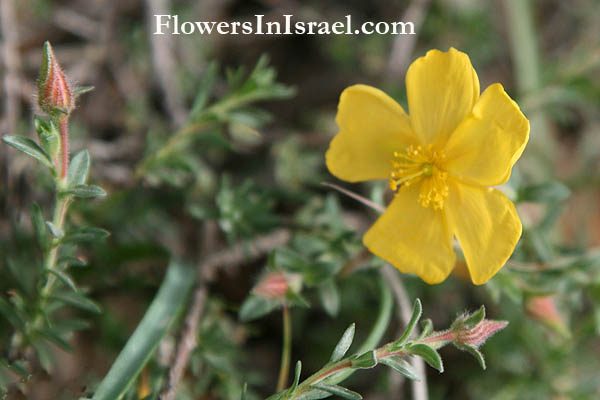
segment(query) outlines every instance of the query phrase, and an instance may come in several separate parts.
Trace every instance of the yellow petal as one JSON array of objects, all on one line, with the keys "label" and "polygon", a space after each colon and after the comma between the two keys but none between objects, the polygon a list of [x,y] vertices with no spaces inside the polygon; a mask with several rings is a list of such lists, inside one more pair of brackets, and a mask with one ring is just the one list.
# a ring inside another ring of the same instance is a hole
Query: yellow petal
[{"label": "yellow petal", "polygon": [[501,84],[493,84],[486,89],[475,106],[471,115],[463,121],[449,139],[445,147],[446,161],[443,168],[452,175],[466,182],[488,186],[503,184],[509,179],[512,167],[521,155],[529,138],[529,122],[520,110],[518,105],[507,95]]},{"label": "yellow petal", "polygon": [[412,63],[407,72],[406,79],[407,94],[411,124],[414,132],[420,137],[423,143],[435,143],[441,145],[460,123],[471,111],[479,96],[480,87],[478,78],[467,55],[451,47],[448,52],[442,52],[438,50],[431,50],[424,56]]},{"label": "yellow petal", "polygon": [[416,185],[402,190],[376,222],[363,237],[363,242],[371,252],[387,261],[404,273],[413,273],[419,276],[426,282],[432,284],[442,282],[452,270],[455,260],[455,256],[452,246],[452,234],[449,230],[444,212],[422,207],[418,201],[419,189]]},{"label": "yellow petal", "polygon": [[392,168],[391,163],[394,151],[402,150],[410,144],[414,144],[416,140],[410,129],[409,119],[402,107],[390,97],[380,90],[366,85],[356,85],[348,88],[341,94],[336,121],[340,130],[331,143],[326,155],[326,164],[331,173],[340,179],[351,182],[378,179],[388,179]]},{"label": "yellow petal", "polygon": [[521,235],[522,225],[514,205],[503,193],[496,189],[466,185],[456,182],[451,182],[449,195],[445,206],[449,226],[456,236],[462,248],[473,283],[478,285],[488,282],[506,262],[512,253]]}]

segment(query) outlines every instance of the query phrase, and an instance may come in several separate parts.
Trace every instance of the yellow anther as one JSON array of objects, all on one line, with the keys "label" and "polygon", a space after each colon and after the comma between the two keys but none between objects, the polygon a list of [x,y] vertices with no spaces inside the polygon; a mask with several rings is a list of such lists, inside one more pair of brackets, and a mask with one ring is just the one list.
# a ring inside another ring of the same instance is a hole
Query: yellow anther
[{"label": "yellow anther", "polygon": [[445,171],[439,169],[438,164],[445,156],[442,151],[432,151],[432,146],[428,145],[425,151],[421,145],[415,146],[411,145],[406,148],[404,152],[393,151],[393,159],[391,162],[393,169],[390,175],[389,187],[392,191],[396,192],[417,183],[421,184],[418,202],[425,207],[431,207],[435,210],[443,209],[445,199],[448,195],[448,187],[446,182],[447,174]]}]

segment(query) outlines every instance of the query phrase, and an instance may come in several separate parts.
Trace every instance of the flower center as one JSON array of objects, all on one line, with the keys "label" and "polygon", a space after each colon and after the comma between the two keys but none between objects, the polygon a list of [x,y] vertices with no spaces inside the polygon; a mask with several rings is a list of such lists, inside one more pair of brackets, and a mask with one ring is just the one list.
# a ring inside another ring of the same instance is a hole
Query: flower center
[{"label": "flower center", "polygon": [[448,196],[447,173],[438,167],[440,163],[446,156],[442,151],[433,151],[431,144],[424,149],[421,145],[417,146],[410,145],[403,151],[395,151],[393,154],[392,165],[393,169],[390,175],[390,179],[389,183],[391,190],[397,193],[401,190],[413,184],[420,184],[420,193],[418,201],[424,207],[432,207],[434,210],[443,209],[444,200]]}]

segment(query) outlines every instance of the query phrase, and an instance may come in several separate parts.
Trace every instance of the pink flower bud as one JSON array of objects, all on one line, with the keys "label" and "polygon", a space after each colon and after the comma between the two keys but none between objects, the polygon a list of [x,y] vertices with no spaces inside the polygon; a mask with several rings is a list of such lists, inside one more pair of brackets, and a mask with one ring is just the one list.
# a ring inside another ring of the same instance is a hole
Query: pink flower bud
[{"label": "pink flower bud", "polygon": [[72,89],[55,57],[52,47],[49,42],[45,42],[43,50],[43,58],[39,77],[37,82],[38,90],[38,103],[42,111],[50,115],[56,115],[60,113],[69,115],[75,105],[74,97]]},{"label": "pink flower bud", "polygon": [[484,319],[470,329],[463,329],[455,332],[455,343],[458,345],[466,345],[471,347],[478,348],[490,337],[507,326],[509,322],[505,321],[489,320]]},{"label": "pink flower bud", "polygon": [[567,337],[570,336],[569,330],[565,321],[557,308],[555,300],[553,296],[535,296],[528,298],[525,304],[525,308],[528,314],[533,318],[543,323],[557,332]]},{"label": "pink flower bud", "polygon": [[258,296],[268,300],[272,300],[283,299],[288,291],[289,285],[285,275],[280,272],[270,272],[261,279],[252,292]]}]

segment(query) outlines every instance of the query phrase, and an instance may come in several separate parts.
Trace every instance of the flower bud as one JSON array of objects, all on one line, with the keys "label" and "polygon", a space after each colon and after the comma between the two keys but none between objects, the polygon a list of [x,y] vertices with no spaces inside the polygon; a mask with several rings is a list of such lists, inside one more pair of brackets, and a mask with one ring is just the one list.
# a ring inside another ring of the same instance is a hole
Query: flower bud
[{"label": "flower bud", "polygon": [[284,298],[289,288],[289,285],[285,275],[281,272],[270,272],[261,279],[253,290],[253,293],[258,296],[268,300],[275,300]]},{"label": "flower bud", "polygon": [[508,321],[501,321],[484,319],[471,328],[459,330],[455,332],[455,343],[458,345],[466,345],[477,349],[490,337],[494,335],[497,332],[503,329],[508,325]]},{"label": "flower bud", "polygon": [[525,303],[525,308],[530,317],[541,322],[552,329],[556,332],[566,337],[570,337],[570,333],[566,323],[559,311],[553,296],[534,296],[527,299]]},{"label": "flower bud", "polygon": [[70,114],[75,105],[75,98],[72,89],[55,57],[50,43],[48,41],[44,43],[42,64],[39,77],[37,82],[38,92],[38,103],[42,111],[52,116],[56,116],[60,114]]}]

